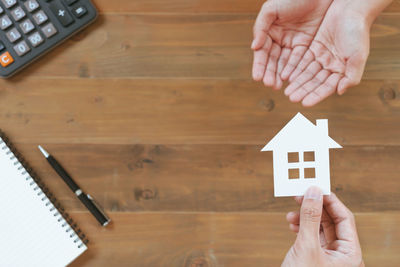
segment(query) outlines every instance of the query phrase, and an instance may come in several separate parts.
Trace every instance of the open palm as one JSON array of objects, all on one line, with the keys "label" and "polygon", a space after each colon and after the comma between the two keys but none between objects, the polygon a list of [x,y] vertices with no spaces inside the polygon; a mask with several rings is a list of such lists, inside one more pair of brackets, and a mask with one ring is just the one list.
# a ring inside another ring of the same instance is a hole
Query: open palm
[{"label": "open palm", "polygon": [[302,101],[304,106],[311,106],[316,104],[335,92],[342,95],[348,87],[356,85],[360,82],[369,52],[369,28],[361,16],[355,12],[346,8],[343,3],[346,1],[339,1],[332,2],[316,35],[309,48],[289,78],[290,84],[285,90],[285,94],[289,96],[291,101],[296,102]]},{"label": "open palm", "polygon": [[253,78],[257,81],[263,81],[266,86],[272,86],[276,89],[282,88],[282,80],[288,79],[290,75],[296,67],[310,46],[332,1],[333,0],[270,0],[263,5],[258,17],[254,29],[254,40],[252,46],[254,51]]}]

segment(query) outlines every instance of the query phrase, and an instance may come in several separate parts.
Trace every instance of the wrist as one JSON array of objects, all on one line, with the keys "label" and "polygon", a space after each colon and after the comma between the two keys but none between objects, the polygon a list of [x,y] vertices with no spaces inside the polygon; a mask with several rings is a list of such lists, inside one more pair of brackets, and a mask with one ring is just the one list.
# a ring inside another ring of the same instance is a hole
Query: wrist
[{"label": "wrist", "polygon": [[393,0],[333,0],[336,1],[343,1],[347,2],[346,7],[350,9],[352,11],[358,13],[368,26],[371,26],[375,20],[379,15],[392,1]]},{"label": "wrist", "polygon": [[[380,14],[392,1],[393,0],[368,0],[364,2],[366,6],[365,9],[366,14],[365,15],[366,22],[371,26],[375,20]],[[363,1],[361,0],[356,0],[359,1]]]}]

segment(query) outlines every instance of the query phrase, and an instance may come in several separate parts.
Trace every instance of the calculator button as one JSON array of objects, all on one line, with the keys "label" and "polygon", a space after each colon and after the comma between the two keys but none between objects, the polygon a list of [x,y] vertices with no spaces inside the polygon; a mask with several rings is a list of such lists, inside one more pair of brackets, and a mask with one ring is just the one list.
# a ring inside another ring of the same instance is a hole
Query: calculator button
[{"label": "calculator button", "polygon": [[57,0],[52,2],[51,1],[50,8],[54,14],[58,19],[62,25],[66,27],[67,26],[74,22],[74,20],[65,7],[60,1]]},{"label": "calculator button", "polygon": [[4,50],[5,48],[5,47],[4,43],[0,41],[0,51]]},{"label": "calculator button", "polygon": [[25,13],[21,7],[19,5],[18,7],[14,9],[11,13],[13,17],[16,21],[18,21],[25,17],[26,14]]},{"label": "calculator button", "polygon": [[16,41],[21,38],[21,34],[19,32],[16,28],[11,29],[8,33],[7,31],[6,35],[10,42],[14,43]]},{"label": "calculator button", "polygon": [[80,6],[73,9],[73,14],[78,18],[80,18],[86,14],[87,14],[87,10],[85,6]]},{"label": "calculator button", "polygon": [[50,23],[48,24],[42,28],[42,30],[44,34],[47,38],[49,38],[56,34],[57,32],[57,30],[52,23]]},{"label": "calculator button", "polygon": [[35,27],[31,21],[32,20],[27,19],[23,21],[22,21],[19,26],[20,26],[20,27],[24,34],[26,34],[30,32],[35,29]]},{"label": "calculator button", "polygon": [[38,7],[39,9],[39,5],[36,0],[28,0],[30,1],[26,1],[24,5],[25,5],[25,6],[28,11],[28,12],[32,12],[36,10]]},{"label": "calculator button", "polygon": [[6,52],[1,55],[0,56],[0,63],[3,67],[7,67],[9,65],[14,62],[14,60],[10,54],[8,53],[10,52]]},{"label": "calculator button", "polygon": [[1,30],[5,30],[6,29],[12,25],[12,23],[10,19],[7,15],[4,15],[4,16],[0,18],[0,28]]},{"label": "calculator button", "polygon": [[45,14],[43,10],[41,10],[39,11],[33,15],[33,18],[38,25],[40,25],[47,21],[48,19],[47,15]]},{"label": "calculator button", "polygon": [[41,35],[37,32],[33,33],[30,37],[29,35],[28,39],[32,45],[32,46],[36,47],[40,45],[40,44],[44,42],[44,40]]},{"label": "calculator button", "polygon": [[28,45],[25,41],[22,41],[19,43],[15,46],[14,45],[14,49],[18,56],[22,56],[24,55],[30,51],[30,47]]},{"label": "calculator button", "polygon": [[3,4],[4,4],[6,8],[10,8],[16,4],[17,2],[17,0],[1,0]]},{"label": "calculator button", "polygon": [[79,0],[64,0],[67,5],[71,5],[78,1]]}]

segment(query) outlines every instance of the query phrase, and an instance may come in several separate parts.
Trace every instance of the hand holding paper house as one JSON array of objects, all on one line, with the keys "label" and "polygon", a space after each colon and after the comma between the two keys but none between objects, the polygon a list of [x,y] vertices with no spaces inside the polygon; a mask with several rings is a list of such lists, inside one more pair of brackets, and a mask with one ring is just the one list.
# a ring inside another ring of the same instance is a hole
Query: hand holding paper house
[{"label": "hand holding paper house", "polygon": [[316,126],[312,123],[299,112],[261,151],[273,151],[274,187],[274,191],[275,197],[286,196],[302,196],[308,188],[313,185],[320,187],[325,195],[330,195],[330,176],[329,149],[334,148],[343,148],[328,136],[328,119],[318,120]]}]

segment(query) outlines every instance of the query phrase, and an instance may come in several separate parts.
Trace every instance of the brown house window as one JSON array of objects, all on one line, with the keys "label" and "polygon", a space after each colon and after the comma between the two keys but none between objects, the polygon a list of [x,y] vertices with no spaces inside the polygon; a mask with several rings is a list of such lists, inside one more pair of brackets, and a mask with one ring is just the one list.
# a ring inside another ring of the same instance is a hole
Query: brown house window
[{"label": "brown house window", "polygon": [[300,177],[300,170],[298,169],[290,169],[288,170],[289,178],[290,179],[299,179]]},{"label": "brown house window", "polygon": [[305,151],[303,152],[288,152],[287,155],[288,167],[289,165],[288,171],[288,175],[289,179],[302,179],[300,178],[309,179],[316,179],[315,158],[315,151]]}]

